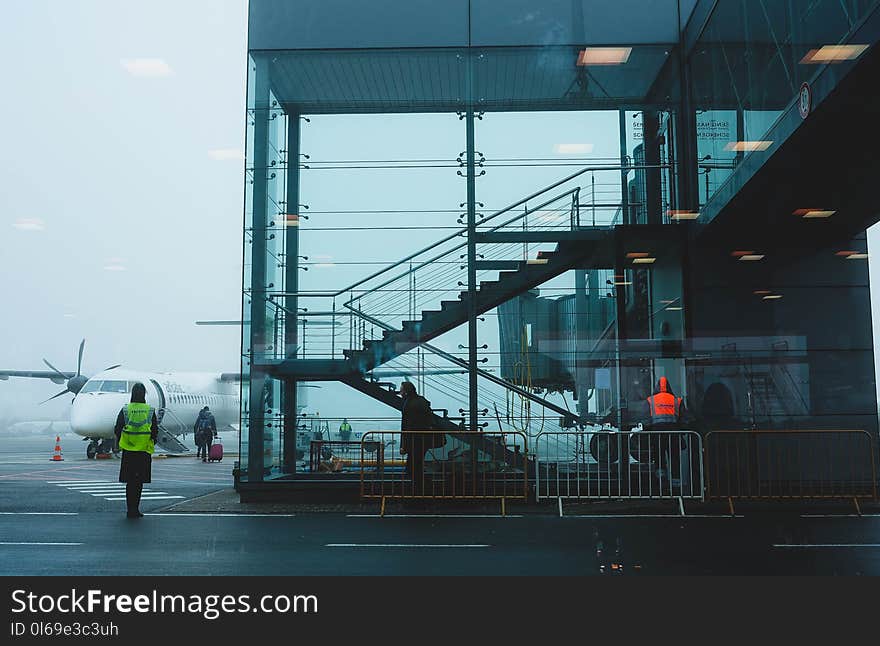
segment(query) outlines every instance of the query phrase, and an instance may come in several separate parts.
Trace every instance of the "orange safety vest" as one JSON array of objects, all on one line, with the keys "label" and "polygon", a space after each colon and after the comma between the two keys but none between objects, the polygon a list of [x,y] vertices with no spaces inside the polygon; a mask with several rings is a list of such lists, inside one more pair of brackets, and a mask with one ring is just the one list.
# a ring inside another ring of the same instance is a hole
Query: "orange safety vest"
[{"label": "orange safety vest", "polygon": [[679,422],[679,416],[682,399],[674,396],[670,391],[668,381],[665,377],[661,377],[659,383],[659,392],[647,398],[651,420],[651,424],[675,424]]}]

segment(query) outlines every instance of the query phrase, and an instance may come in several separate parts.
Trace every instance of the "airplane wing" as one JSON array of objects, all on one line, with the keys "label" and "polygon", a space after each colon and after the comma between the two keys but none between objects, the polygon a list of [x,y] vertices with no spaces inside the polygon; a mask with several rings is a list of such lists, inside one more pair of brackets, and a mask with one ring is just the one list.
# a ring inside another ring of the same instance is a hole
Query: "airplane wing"
[{"label": "airplane wing", "polygon": [[0,370],[0,380],[6,380],[10,377],[20,377],[48,379],[57,384],[65,383],[61,376],[65,379],[69,379],[76,376],[76,373],[71,372],[41,371],[26,371],[4,370]]}]

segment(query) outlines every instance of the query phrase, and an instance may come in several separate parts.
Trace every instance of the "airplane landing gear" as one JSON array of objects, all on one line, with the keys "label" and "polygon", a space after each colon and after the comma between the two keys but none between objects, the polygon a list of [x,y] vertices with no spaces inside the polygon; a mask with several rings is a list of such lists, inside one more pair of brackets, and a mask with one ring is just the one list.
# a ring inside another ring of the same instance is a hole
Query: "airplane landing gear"
[{"label": "airplane landing gear", "polygon": [[102,440],[96,449],[98,453],[106,454],[110,454],[114,447],[114,442],[109,440]]},{"label": "airplane landing gear", "polygon": [[98,451],[98,445],[97,441],[93,440],[87,445],[86,454],[88,459],[94,459]]}]

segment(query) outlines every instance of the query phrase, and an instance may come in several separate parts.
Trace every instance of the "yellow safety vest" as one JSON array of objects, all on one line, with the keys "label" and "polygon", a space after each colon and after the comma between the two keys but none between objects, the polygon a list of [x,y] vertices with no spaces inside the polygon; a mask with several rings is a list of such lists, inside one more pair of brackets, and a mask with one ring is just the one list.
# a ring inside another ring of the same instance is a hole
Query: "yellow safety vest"
[{"label": "yellow safety vest", "polygon": [[154,443],[151,437],[151,424],[153,413],[152,407],[147,404],[132,402],[122,409],[125,425],[122,431],[119,443],[119,447],[125,450],[146,452],[150,454],[154,453]]}]

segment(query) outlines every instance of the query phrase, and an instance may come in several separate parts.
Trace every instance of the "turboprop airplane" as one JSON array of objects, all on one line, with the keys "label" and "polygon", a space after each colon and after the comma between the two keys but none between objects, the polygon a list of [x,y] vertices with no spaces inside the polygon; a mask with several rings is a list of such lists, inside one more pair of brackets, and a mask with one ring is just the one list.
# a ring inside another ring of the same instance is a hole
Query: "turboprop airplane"
[{"label": "turboprop airplane", "polygon": [[70,412],[70,426],[72,431],[89,441],[85,452],[90,459],[98,453],[109,453],[115,445],[114,427],[117,414],[130,400],[131,387],[137,382],[143,383],[146,389],[146,401],[158,411],[159,427],[157,445],[170,453],[186,453],[192,451],[192,430],[200,410],[206,405],[214,415],[219,432],[225,429],[237,430],[240,411],[240,373],[168,372],[154,372],[137,370],[115,365],[89,378],[81,374],[81,366],[85,340],[80,344],[77,373],[60,371],[44,359],[52,371],[24,371],[0,370],[0,381],[13,377],[44,378],[59,384],[66,384],[66,389],[42,403],[69,393],[74,395]]}]

